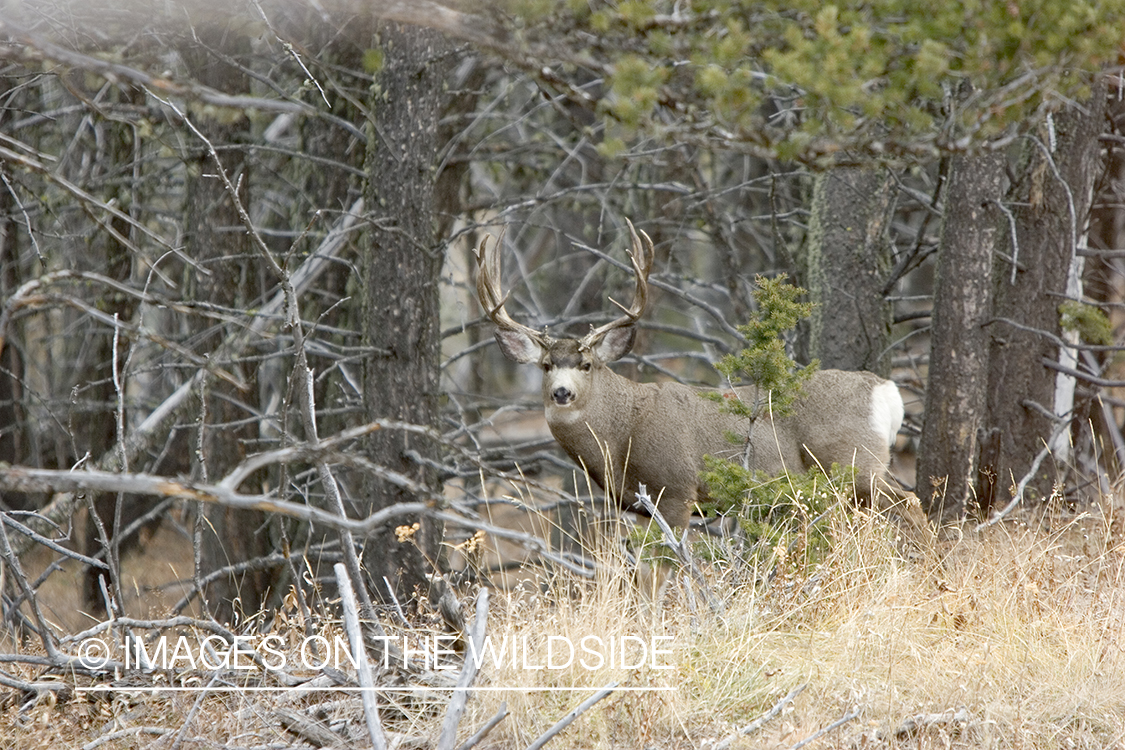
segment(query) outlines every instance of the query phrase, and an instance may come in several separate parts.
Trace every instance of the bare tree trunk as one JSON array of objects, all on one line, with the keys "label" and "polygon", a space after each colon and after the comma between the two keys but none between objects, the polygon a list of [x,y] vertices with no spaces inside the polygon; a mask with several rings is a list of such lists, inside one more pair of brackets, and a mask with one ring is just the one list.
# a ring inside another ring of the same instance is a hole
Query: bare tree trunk
[{"label": "bare tree trunk", "polygon": [[[1108,311],[1123,302],[1120,280],[1125,277],[1125,260],[1115,253],[1125,246],[1125,197],[1125,148],[1119,139],[1125,131],[1125,101],[1111,94],[1106,120],[1118,142],[1107,143],[1103,173],[1091,212],[1088,246],[1094,253],[1086,259],[1083,281],[1085,295]],[[1125,469],[1125,439],[1115,417],[1113,408],[1095,392],[1087,391],[1082,401],[1076,424],[1090,424],[1091,428],[1080,433],[1075,452],[1086,473],[1093,476],[1099,472],[1098,462],[1104,462],[1111,476],[1120,476]],[[1091,354],[1106,377],[1119,378],[1120,370],[1115,353]]]},{"label": "bare tree trunk", "polygon": [[[115,405],[118,397],[114,383],[114,336],[111,330],[91,341],[93,352],[89,359],[92,402],[97,405],[76,431],[85,435],[92,455],[99,457],[112,450],[117,438]],[[110,544],[104,560],[117,567],[124,540],[119,533],[122,528],[151,510],[155,504],[151,499],[98,493],[93,499],[85,530],[85,549],[92,555],[100,544],[94,513],[105,530]],[[123,123],[108,123],[106,129],[111,162],[131,171],[139,156],[134,149],[133,127]],[[107,234],[101,271],[109,278],[125,283],[131,281],[133,260],[130,251],[115,238]],[[98,308],[118,316],[123,323],[132,322],[136,306],[134,297],[106,289],[99,299]],[[95,613],[105,612],[99,572],[92,567],[86,569],[83,581],[83,602]],[[117,344],[118,380],[124,390],[126,374],[120,370],[127,361],[128,347],[127,337],[120,336]],[[114,197],[122,206],[132,206],[136,201],[131,182],[123,182]],[[113,217],[109,221],[119,235],[129,237],[130,227],[120,217]],[[109,577],[104,577],[108,592],[113,592]],[[133,99],[144,96],[139,92],[133,92]],[[113,597],[120,599],[120,590]]]},{"label": "bare tree trunk", "polygon": [[[364,335],[369,351],[364,363],[364,400],[368,419],[387,418],[434,426],[438,414],[440,324],[438,283],[445,253],[434,232],[434,176],[438,122],[445,100],[444,84],[450,61],[448,43],[435,31],[383,23],[379,28],[378,43],[383,52],[383,65],[376,79],[367,163],[369,202],[372,211],[369,248],[363,261]],[[428,522],[412,529],[411,522],[400,523],[402,534],[389,527],[368,540],[364,558],[376,595],[387,596],[385,576],[400,599],[427,593],[427,569],[437,561],[441,528]],[[373,434],[366,445],[370,459],[436,490],[435,473],[411,454],[423,459],[435,456],[436,446],[416,436],[388,431]],[[364,514],[398,503],[418,499],[395,485],[372,477],[366,491]]]},{"label": "bare tree trunk", "polygon": [[[978,488],[980,511],[986,515],[999,493],[1016,483],[1025,475],[1057,425],[1051,415],[1055,408],[1056,372],[1044,366],[1043,359],[1058,360],[1060,350],[1048,335],[1060,337],[1059,306],[1067,294],[1067,283],[1081,235],[1085,232],[1092,190],[1100,164],[1099,135],[1104,131],[1105,85],[1097,85],[1090,100],[1061,111],[1028,139],[1023,167],[1009,197],[1015,228],[1015,238],[1008,231],[1001,255],[1012,260],[995,264],[994,301],[987,400],[986,439],[995,447],[987,462],[982,461],[982,481]],[[1050,493],[1056,472],[1045,461],[1027,489],[1044,497]],[[1013,320],[1021,329],[999,319]]]},{"label": "bare tree trunk", "polygon": [[[190,291],[190,297],[233,309],[251,309],[263,291],[255,254],[235,206],[222,181],[216,177],[214,160],[203,144],[197,144],[188,172],[186,223],[186,239],[192,257],[211,274],[193,276],[199,285]],[[248,398],[224,382],[211,379],[208,383],[205,411],[187,453],[196,459],[196,471],[206,480],[215,481],[246,456],[246,441],[255,438],[256,423],[245,410],[236,405]],[[263,513],[207,506],[201,531],[200,574],[269,554],[272,548],[268,519]],[[183,50],[190,76],[203,84],[230,94],[248,91],[248,75],[220,59],[209,50],[220,50],[233,58],[249,47],[246,37],[218,25],[197,29],[200,46]],[[262,606],[270,583],[269,573],[261,570],[219,579],[207,587],[204,598],[210,613],[220,621],[229,621],[237,614],[254,614]],[[243,133],[250,125],[241,113],[233,122],[201,117],[195,123],[213,144],[236,144],[244,141]],[[235,148],[220,150],[224,170],[238,188],[240,202],[248,206],[250,180],[245,152]],[[239,372],[251,395],[258,393],[255,370],[248,368]],[[201,331],[205,343],[209,337]],[[210,344],[219,343],[219,335]]]},{"label": "bare tree trunk", "polygon": [[816,306],[810,319],[808,357],[820,359],[822,367],[849,370],[868,370],[886,376],[890,369],[888,345],[892,318],[890,307],[882,296],[891,264],[888,230],[893,212],[893,182],[887,170],[839,167],[817,176],[812,199],[812,215],[806,249],[804,284]]},{"label": "bare tree trunk", "polygon": [[[8,345],[0,353],[0,462],[18,464],[28,461],[26,442],[30,436],[22,402],[23,390],[23,363],[17,346]],[[8,300],[24,280],[20,238],[23,231],[16,219],[18,207],[12,190],[3,188],[0,192],[0,300]],[[25,105],[20,94],[5,86],[2,93],[8,105],[0,109],[0,132],[13,120],[13,114]],[[1,509],[13,508],[30,509],[33,499],[22,493],[3,493]],[[0,165],[0,174],[7,171],[7,165]],[[11,332],[2,332],[14,338]]]},{"label": "bare tree trunk", "polygon": [[971,492],[978,449],[978,431],[984,419],[988,369],[989,337],[986,327],[991,317],[991,294],[993,259],[1000,233],[998,205],[1003,191],[1005,154],[991,152],[953,157],[945,200],[945,213],[938,259],[931,339],[931,353],[925,404],[925,419],[919,449],[916,489],[930,517],[944,520],[963,515]]}]

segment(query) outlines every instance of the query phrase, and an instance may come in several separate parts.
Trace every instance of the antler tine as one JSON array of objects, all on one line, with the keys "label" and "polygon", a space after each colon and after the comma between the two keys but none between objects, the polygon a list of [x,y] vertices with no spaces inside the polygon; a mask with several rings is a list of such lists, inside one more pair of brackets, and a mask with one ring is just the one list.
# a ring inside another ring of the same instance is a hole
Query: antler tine
[{"label": "antler tine", "polygon": [[635,278],[635,289],[633,303],[628,308],[610,297],[611,302],[623,310],[625,315],[590,331],[581,341],[583,348],[591,345],[607,332],[615,328],[633,325],[639,320],[647,305],[647,280],[652,268],[655,254],[653,242],[643,230],[638,233],[631,221],[626,219],[631,239],[630,257]]},{"label": "antler tine", "polygon": [[486,235],[474,253],[478,264],[477,285],[478,298],[487,316],[501,329],[522,332],[537,341],[543,341],[543,336],[537,331],[514,320],[507,312],[505,307],[509,294],[503,294],[500,282],[501,270],[501,250],[505,230],[503,227],[491,250],[486,247],[490,236]]}]

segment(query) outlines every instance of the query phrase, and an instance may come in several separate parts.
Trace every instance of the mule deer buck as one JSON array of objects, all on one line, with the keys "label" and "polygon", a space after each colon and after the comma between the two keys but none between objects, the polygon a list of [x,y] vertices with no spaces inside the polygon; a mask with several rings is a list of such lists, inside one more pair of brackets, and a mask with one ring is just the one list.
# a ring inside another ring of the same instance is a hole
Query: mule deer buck
[{"label": "mule deer buck", "polygon": [[[543,371],[542,393],[547,423],[558,444],[621,506],[625,506],[641,482],[658,498],[658,510],[672,526],[687,527],[695,503],[707,496],[700,479],[704,455],[739,456],[746,452],[750,467],[774,475],[786,470],[805,470],[817,464],[855,465],[857,492],[870,499],[873,483],[885,478],[892,445],[903,418],[903,403],[896,384],[868,372],[821,370],[807,380],[790,416],[758,418],[744,447],[731,444],[728,434],[747,434],[747,420],[724,412],[716,403],[700,396],[702,389],[672,382],[654,384],[634,382],[610,370],[606,365],[629,352],[635,340],[635,325],[645,310],[654,251],[650,238],[629,224],[635,288],[634,299],[621,316],[578,339],[552,337],[515,321],[505,310],[506,297],[500,285],[502,235],[489,250],[487,236],[477,249],[477,292],[482,307],[497,327],[496,338],[505,357],[523,364],[537,363]],[[757,399],[757,388],[750,385],[737,390],[740,398]]]}]

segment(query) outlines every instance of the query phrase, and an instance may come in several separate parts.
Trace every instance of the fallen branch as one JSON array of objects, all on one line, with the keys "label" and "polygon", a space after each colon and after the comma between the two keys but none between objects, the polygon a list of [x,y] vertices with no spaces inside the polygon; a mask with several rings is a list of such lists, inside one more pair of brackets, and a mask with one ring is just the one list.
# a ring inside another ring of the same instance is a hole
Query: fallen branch
[{"label": "fallen branch", "polygon": [[483,587],[479,591],[476,599],[474,623],[469,633],[468,643],[464,653],[464,663],[446,713],[437,745],[437,750],[453,750],[458,726],[467,704],[469,689],[475,680],[479,669],[480,661],[477,657],[483,648],[488,609],[488,589]]},{"label": "fallen branch", "polygon": [[475,733],[463,743],[456,748],[456,750],[469,750],[481,742],[491,731],[496,726],[509,715],[507,708],[506,701],[500,703],[498,711]]},{"label": "fallen branch", "polygon": [[770,709],[750,723],[739,729],[713,746],[713,750],[727,750],[740,737],[747,736],[758,731],[767,723],[775,718],[802,692],[808,687],[808,683],[803,683],[793,689],[776,703]]},{"label": "fallen branch", "polygon": [[387,746],[386,737],[379,718],[375,683],[367,656],[355,594],[344,564],[336,563],[333,567],[341,599],[344,621],[356,664],[358,680],[361,688],[362,705],[369,735],[374,750],[385,750]]},{"label": "fallen branch", "polygon": [[590,697],[569,713],[528,746],[527,750],[539,750],[555,736],[572,723],[576,718],[613,692],[618,687],[618,682],[613,682]]},{"label": "fallen branch", "polygon": [[860,713],[858,705],[839,719],[831,724],[821,729],[797,743],[791,746],[790,750],[797,750],[811,743],[830,732],[850,722],[859,717]]}]

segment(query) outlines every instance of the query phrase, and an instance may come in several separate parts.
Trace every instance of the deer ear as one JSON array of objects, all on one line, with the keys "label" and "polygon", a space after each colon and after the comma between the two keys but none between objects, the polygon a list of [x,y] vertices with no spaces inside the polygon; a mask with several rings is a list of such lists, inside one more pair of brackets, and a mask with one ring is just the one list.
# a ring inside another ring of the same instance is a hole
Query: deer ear
[{"label": "deer ear", "polygon": [[540,345],[529,336],[520,331],[500,329],[496,331],[495,337],[503,354],[509,359],[521,364],[527,364],[539,361],[542,351]]},{"label": "deer ear", "polygon": [[610,329],[593,348],[595,355],[603,362],[610,362],[618,359],[630,351],[634,344],[636,336],[636,330],[634,326]]}]

